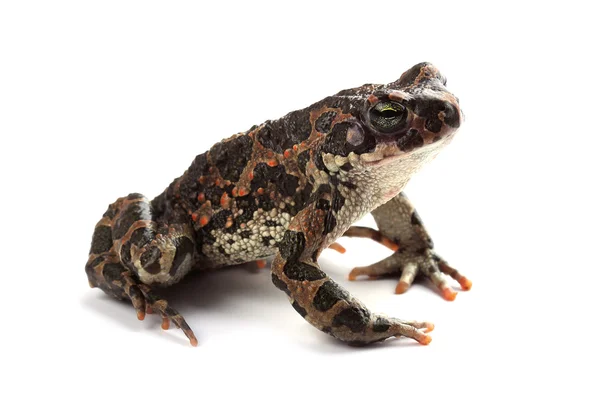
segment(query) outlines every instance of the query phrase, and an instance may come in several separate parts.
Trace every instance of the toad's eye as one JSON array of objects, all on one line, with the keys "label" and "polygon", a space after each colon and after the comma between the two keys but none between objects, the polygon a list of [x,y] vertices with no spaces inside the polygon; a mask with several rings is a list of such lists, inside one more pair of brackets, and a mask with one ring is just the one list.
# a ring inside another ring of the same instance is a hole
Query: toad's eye
[{"label": "toad's eye", "polygon": [[373,106],[369,111],[369,119],[374,128],[383,133],[393,133],[401,129],[406,121],[408,114],[407,109],[400,103],[392,101],[382,101]]}]

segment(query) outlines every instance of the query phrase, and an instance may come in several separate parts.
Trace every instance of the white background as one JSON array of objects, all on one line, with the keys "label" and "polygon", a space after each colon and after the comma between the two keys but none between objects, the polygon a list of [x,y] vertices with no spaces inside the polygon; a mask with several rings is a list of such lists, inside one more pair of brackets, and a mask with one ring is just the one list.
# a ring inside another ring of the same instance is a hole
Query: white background
[{"label": "white background", "polygon": [[[231,1],[210,5],[193,2],[119,1],[5,1],[0,6],[0,115],[2,190],[1,271],[3,318],[0,342],[3,398],[138,398],[342,398],[541,398],[554,395],[570,398],[598,398],[598,234],[599,112],[598,11],[585,3],[481,2],[459,5],[448,2],[308,2],[263,4]],[[154,197],[216,141],[350,87],[369,82],[385,83],[397,79],[404,70],[421,61],[432,61],[448,78],[448,88],[459,97],[467,119],[453,143],[406,188],[433,236],[438,251],[473,281],[473,289],[446,303],[430,286],[418,284],[402,296],[393,295],[395,280],[347,282],[350,267],[372,263],[389,254],[384,248],[360,239],[341,240],[350,249],[344,256],[327,250],[321,260],[322,268],[374,310],[406,319],[430,320],[436,324],[429,347],[400,339],[361,349],[349,348],[311,327],[291,308],[284,294],[271,285],[269,272],[240,267],[192,277],[165,293],[193,328],[201,344],[193,349],[179,330],[162,331],[157,316],[139,323],[132,308],[88,287],[84,269],[93,227],[110,202],[133,191]]]}]

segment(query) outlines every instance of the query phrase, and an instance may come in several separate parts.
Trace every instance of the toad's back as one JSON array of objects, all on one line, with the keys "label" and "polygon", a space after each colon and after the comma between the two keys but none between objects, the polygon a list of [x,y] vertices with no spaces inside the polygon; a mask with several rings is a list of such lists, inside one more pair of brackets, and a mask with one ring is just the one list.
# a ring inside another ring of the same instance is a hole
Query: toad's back
[{"label": "toad's back", "polygon": [[165,192],[151,202],[158,215],[162,215],[165,221],[188,219],[193,227],[197,249],[203,255],[213,261],[212,265],[231,265],[268,257],[274,254],[276,248],[292,218],[305,204],[313,191],[313,185],[305,173],[310,148],[308,142],[298,142],[281,154],[266,147],[257,138],[270,127],[268,123],[219,143],[212,147],[210,151],[198,156],[186,172],[172,183]]}]

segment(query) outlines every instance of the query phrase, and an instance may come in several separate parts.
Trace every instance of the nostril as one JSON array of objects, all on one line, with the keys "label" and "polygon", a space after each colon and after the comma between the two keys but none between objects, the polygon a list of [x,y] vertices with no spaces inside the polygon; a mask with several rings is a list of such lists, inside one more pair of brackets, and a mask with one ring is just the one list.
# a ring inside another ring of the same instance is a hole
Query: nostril
[{"label": "nostril", "polygon": [[450,111],[451,110],[451,106],[446,102],[441,102],[438,106],[438,111],[440,111],[446,113]]}]

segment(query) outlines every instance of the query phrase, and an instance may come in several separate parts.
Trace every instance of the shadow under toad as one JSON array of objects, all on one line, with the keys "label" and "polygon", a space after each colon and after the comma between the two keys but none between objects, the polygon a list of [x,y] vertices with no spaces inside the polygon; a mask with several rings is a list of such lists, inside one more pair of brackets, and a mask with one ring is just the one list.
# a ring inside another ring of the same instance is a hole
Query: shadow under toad
[{"label": "shadow under toad", "polygon": [[[201,347],[209,329],[203,322],[209,314],[211,319],[221,319],[224,324],[239,324],[239,329],[243,330],[244,323],[255,322],[257,318],[264,318],[266,324],[278,324],[272,327],[274,334],[287,336],[292,340],[297,340],[308,348],[316,352],[343,353],[350,351],[372,351],[392,346],[411,347],[420,345],[410,339],[390,340],[364,347],[352,347],[328,335],[322,333],[300,319],[289,303],[285,295],[272,284],[269,264],[260,270],[254,263],[240,265],[207,271],[193,271],[180,282],[170,287],[156,289],[156,293],[163,298],[186,319],[198,339]],[[147,315],[142,324],[137,319],[130,302],[117,300],[97,290],[82,299],[84,306],[113,321],[117,321],[128,329],[143,334],[159,334],[180,345],[189,346],[189,342],[179,330],[173,329],[175,334],[164,335],[160,328],[161,319],[154,315]],[[325,260],[320,260],[321,265],[333,279],[342,282],[346,279],[347,272]]]}]

